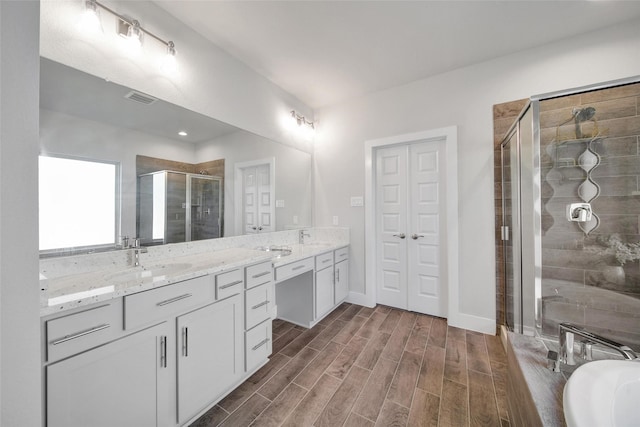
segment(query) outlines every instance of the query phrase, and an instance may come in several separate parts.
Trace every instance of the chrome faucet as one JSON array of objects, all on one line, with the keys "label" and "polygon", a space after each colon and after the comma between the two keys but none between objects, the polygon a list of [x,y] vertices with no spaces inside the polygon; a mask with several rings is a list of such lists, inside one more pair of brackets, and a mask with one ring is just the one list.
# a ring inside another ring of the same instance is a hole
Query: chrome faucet
[{"label": "chrome faucet", "polygon": [[141,239],[137,238],[133,240],[132,248],[133,250],[133,266],[137,268],[140,264],[140,258],[139,260],[140,253],[147,253],[148,249],[145,247],[141,247],[140,244],[140,240]]},{"label": "chrome faucet", "polygon": [[622,355],[625,359],[632,360],[637,359],[637,355],[632,349],[625,345],[593,333],[570,323],[559,323],[559,340],[560,354],[555,357],[553,368],[554,372],[559,372],[561,362],[570,365],[575,365],[574,350],[574,342],[575,334],[585,339],[581,341],[581,356],[586,360],[592,360],[591,347],[594,344],[599,344],[616,351]]},{"label": "chrome faucet", "polygon": [[304,237],[311,237],[310,233],[304,230],[305,229],[300,229],[299,232],[299,242],[300,244],[304,244]]}]

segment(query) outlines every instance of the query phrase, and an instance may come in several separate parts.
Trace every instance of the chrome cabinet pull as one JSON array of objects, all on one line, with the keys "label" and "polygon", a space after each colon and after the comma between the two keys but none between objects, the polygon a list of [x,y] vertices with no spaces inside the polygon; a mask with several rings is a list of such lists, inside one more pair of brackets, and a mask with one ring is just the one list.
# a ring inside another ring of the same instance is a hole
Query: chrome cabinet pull
[{"label": "chrome cabinet pull", "polygon": [[331,259],[326,259],[322,261],[322,263],[326,263],[331,261]]},{"label": "chrome cabinet pull", "polygon": [[183,330],[183,353],[184,357],[188,357],[188,327],[184,327]]},{"label": "chrome cabinet pull", "polygon": [[270,303],[269,299],[264,301],[258,304],[253,306],[252,309],[256,309],[266,305]]},{"label": "chrome cabinet pull", "polygon": [[259,343],[252,347],[253,352],[254,351],[258,349],[268,343],[271,340],[268,338],[266,338]]},{"label": "chrome cabinet pull", "polygon": [[161,354],[160,361],[161,367],[167,368],[167,337],[165,336],[161,336],[161,344],[160,342],[161,348]]},{"label": "chrome cabinet pull", "polygon": [[166,300],[162,301],[156,304],[158,306],[162,306],[166,305],[188,298],[192,296],[192,294],[188,293]]},{"label": "chrome cabinet pull", "polygon": [[220,290],[228,288],[239,284],[242,283],[242,280],[238,280],[238,281],[233,282],[219,287]]},{"label": "chrome cabinet pull", "polygon": [[66,336],[50,343],[53,345],[56,345],[72,340],[103,330],[108,328],[111,326],[108,324],[103,324],[77,333],[70,335],[66,335]]},{"label": "chrome cabinet pull", "polygon": [[394,234],[393,237],[399,237],[401,239],[405,239],[406,235],[403,233],[399,233],[401,234]]},{"label": "chrome cabinet pull", "polygon": [[301,270],[299,269],[305,268],[305,265],[299,265],[299,266],[292,268],[292,271]]},{"label": "chrome cabinet pull", "polygon": [[421,238],[425,236],[423,235],[412,234],[411,237],[414,240],[418,240],[416,239]]},{"label": "chrome cabinet pull", "polygon": [[336,282],[339,282],[340,281],[339,272],[340,274],[340,269],[337,269],[336,272],[337,277],[336,278]]},{"label": "chrome cabinet pull", "polygon": [[257,278],[262,277],[271,273],[270,271],[265,271],[265,272],[257,274],[252,276],[253,279]]}]

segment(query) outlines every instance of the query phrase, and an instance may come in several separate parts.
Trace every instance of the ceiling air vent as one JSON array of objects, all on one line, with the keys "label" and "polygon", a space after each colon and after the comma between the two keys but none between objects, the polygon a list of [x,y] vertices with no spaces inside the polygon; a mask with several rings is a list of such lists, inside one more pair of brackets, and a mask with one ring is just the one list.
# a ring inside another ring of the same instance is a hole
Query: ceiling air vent
[{"label": "ceiling air vent", "polygon": [[148,105],[152,104],[157,101],[157,98],[152,97],[143,93],[135,91],[132,91],[125,95],[125,98],[143,104]]}]

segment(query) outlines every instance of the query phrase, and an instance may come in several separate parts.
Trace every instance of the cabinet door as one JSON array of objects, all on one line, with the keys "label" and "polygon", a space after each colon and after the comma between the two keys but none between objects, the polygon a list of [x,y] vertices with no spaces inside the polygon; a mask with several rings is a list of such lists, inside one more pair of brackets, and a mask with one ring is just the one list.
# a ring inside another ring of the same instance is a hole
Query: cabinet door
[{"label": "cabinet door", "polygon": [[349,291],[349,286],[348,279],[349,275],[348,264],[348,260],[344,260],[335,264],[335,305],[339,304],[347,298]]},{"label": "cabinet door", "polygon": [[315,294],[316,298],[315,305],[315,318],[317,319],[325,314],[334,307],[333,270],[332,268],[326,268],[316,272],[316,290]]},{"label": "cabinet door", "polygon": [[240,294],[202,308],[177,318],[178,334],[178,417],[180,425],[187,421],[235,386],[244,372],[243,299]]},{"label": "cabinet door", "polygon": [[103,426],[107,427],[120,426],[141,427],[163,425],[166,421],[166,413],[159,414],[166,406],[163,401],[166,396],[170,381],[169,369],[165,368],[166,354],[164,348],[168,326],[164,323],[142,331],[78,355],[50,365],[46,367],[47,389],[47,427]]}]

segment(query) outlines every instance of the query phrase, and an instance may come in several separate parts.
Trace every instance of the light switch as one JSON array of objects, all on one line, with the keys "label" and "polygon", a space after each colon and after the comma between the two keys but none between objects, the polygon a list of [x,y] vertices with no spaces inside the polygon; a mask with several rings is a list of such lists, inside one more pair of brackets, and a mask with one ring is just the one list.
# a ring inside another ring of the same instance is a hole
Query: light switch
[{"label": "light switch", "polygon": [[350,200],[350,203],[351,207],[362,207],[364,204],[363,197],[361,196],[352,196]]},{"label": "light switch", "polygon": [[339,220],[338,216],[333,216],[333,225],[335,226],[339,225]]},{"label": "light switch", "polygon": [[293,224],[296,225],[298,224],[298,217],[299,216],[295,215],[293,217]]},{"label": "light switch", "polygon": [[285,201],[283,200],[276,200],[276,208],[284,208],[285,206]]}]

